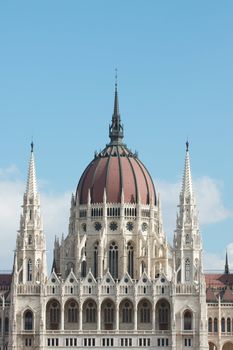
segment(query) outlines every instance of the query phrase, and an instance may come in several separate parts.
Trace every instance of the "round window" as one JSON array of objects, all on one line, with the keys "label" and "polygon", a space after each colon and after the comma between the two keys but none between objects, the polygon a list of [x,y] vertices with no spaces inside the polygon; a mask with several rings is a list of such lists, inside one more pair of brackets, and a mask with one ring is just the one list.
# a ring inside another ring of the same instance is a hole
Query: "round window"
[{"label": "round window", "polygon": [[127,222],[126,225],[126,227],[128,231],[132,231],[133,229],[133,223],[131,222]]},{"label": "round window", "polygon": [[101,223],[99,222],[95,222],[94,225],[94,227],[96,231],[100,231],[102,227]]},{"label": "round window", "polygon": [[118,227],[117,223],[115,222],[111,222],[110,224],[110,228],[112,231],[116,231]]}]

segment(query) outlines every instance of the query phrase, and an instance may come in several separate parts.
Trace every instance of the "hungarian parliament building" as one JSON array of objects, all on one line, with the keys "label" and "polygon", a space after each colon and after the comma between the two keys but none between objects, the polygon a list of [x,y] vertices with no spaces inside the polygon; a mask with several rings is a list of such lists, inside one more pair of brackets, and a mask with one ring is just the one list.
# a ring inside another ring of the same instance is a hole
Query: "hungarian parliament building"
[{"label": "hungarian parliament building", "polygon": [[33,143],[31,147],[27,184],[22,204],[22,213],[20,218],[13,263],[12,274],[0,274],[0,350],[11,350],[86,349],[90,348],[103,349],[156,349],[179,350],[185,349],[206,350],[233,350],[233,275],[229,270],[227,258],[221,274],[205,274],[203,270],[203,248],[195,196],[192,185],[189,146],[186,142],[183,179],[177,204],[177,215],[173,241],[169,243],[164,231],[159,193],[155,189],[152,177],[145,166],[138,158],[138,154],[131,151],[124,142],[124,129],[120,117],[117,84],[115,90],[113,115],[109,131],[109,142],[101,152],[97,153],[81,175],[76,191],[71,198],[68,234],[60,239],[55,238],[53,264],[47,271],[46,254],[46,239],[43,229],[40,207],[40,198],[37,188]]}]

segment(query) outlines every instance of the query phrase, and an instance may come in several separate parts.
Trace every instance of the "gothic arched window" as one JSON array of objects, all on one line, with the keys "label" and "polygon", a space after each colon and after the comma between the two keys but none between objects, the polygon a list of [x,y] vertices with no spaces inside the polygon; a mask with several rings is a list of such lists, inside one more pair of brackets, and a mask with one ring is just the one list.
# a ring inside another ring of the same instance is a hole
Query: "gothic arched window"
[{"label": "gothic arched window", "polygon": [[190,281],[190,277],[191,269],[190,259],[188,257],[185,261],[185,281]]},{"label": "gothic arched window", "polygon": [[114,311],[112,303],[108,302],[107,302],[104,308],[104,323],[107,324],[112,324],[114,320]]},{"label": "gothic arched window", "polygon": [[143,302],[140,308],[140,323],[150,323],[151,317],[150,306],[148,302],[146,301],[144,302]]},{"label": "gothic arched window", "polygon": [[68,306],[68,322],[73,323],[77,323],[78,317],[78,310],[77,303],[75,301],[71,301]]},{"label": "gothic arched window", "polygon": [[5,333],[9,333],[9,318],[7,317],[5,318],[5,322],[4,329]]},{"label": "gothic arched window", "polygon": [[98,243],[97,241],[94,247],[94,268],[93,270],[95,279],[97,276],[98,278]]},{"label": "gothic arched window", "polygon": [[192,328],[192,313],[188,310],[184,312],[184,330],[191,330]]},{"label": "gothic arched window", "polygon": [[212,318],[209,318],[208,321],[208,332],[212,332]]},{"label": "gothic arched window", "polygon": [[118,247],[115,242],[112,242],[110,246],[109,247],[109,271],[114,279],[117,279],[118,277]]},{"label": "gothic arched window", "polygon": [[28,330],[29,331],[33,330],[33,313],[29,310],[25,312],[24,317],[24,330]]},{"label": "gothic arched window", "polygon": [[227,318],[227,332],[230,333],[231,331],[231,319],[229,318]]},{"label": "gothic arched window", "polygon": [[122,311],[122,322],[125,323],[132,323],[132,306],[130,302],[126,301],[123,306]]},{"label": "gothic arched window", "polygon": [[221,321],[221,330],[224,334],[225,330],[225,318],[222,318]]},{"label": "gothic arched window", "polygon": [[87,305],[86,310],[86,323],[95,323],[96,321],[96,307],[94,303],[95,302],[90,301]]},{"label": "gothic arched window", "polygon": [[159,330],[168,330],[170,327],[170,307],[169,303],[165,300],[161,300],[158,305],[158,320]]},{"label": "gothic arched window", "polygon": [[214,332],[217,333],[218,331],[218,322],[217,318],[214,318]]},{"label": "gothic arched window", "polygon": [[32,263],[31,259],[28,260],[27,269],[27,281],[32,281]]},{"label": "gothic arched window", "polygon": [[50,323],[53,324],[58,324],[60,320],[60,310],[58,302],[54,301],[54,303],[53,301],[50,307]]},{"label": "gothic arched window", "polygon": [[134,276],[134,251],[133,246],[131,242],[130,241],[127,245],[127,250],[128,266],[128,272],[132,279]]}]

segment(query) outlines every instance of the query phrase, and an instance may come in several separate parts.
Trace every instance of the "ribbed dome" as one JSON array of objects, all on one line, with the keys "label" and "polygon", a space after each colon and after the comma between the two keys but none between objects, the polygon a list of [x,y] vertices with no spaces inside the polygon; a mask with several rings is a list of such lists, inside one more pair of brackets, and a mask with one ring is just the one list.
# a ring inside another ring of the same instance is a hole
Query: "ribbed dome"
[{"label": "ribbed dome", "polygon": [[104,189],[106,189],[106,200],[110,203],[120,203],[121,201],[122,189],[124,194],[124,202],[129,203],[137,203],[140,197],[141,204],[149,204],[152,199],[155,204],[156,200],[155,189],[150,175],[145,167],[137,157],[136,155],[131,153],[125,145],[112,145],[110,144],[101,152],[94,159],[87,167],[82,175],[78,185],[77,192],[80,204],[86,204],[88,199],[88,191],[90,188],[91,202],[94,203],[103,203]]},{"label": "ribbed dome", "polygon": [[149,204],[153,200],[154,204],[156,204],[156,196],[153,182],[150,175],[145,167],[136,156],[123,144],[124,130],[120,118],[118,98],[117,85],[115,85],[115,91],[114,110],[112,118],[112,123],[109,127],[109,136],[111,141],[102,152],[96,155],[92,162],[87,167],[81,177],[76,192],[76,200],[78,198],[80,204],[86,204],[88,201],[88,193],[90,189],[91,201],[93,203],[102,203],[105,189],[106,189],[106,201],[109,203],[121,203],[122,192],[124,195],[124,203],[138,203],[140,199],[141,204]]}]

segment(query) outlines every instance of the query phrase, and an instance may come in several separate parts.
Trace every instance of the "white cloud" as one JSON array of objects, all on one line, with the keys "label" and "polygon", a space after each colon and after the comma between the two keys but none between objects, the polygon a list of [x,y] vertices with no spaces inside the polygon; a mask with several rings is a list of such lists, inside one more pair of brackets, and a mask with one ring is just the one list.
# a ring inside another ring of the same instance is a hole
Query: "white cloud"
[{"label": "white cloud", "polygon": [[[205,176],[195,180],[193,185],[197,200],[199,215],[200,225],[212,224],[221,221],[233,216],[233,212],[225,207],[223,201],[221,192],[222,188],[221,183],[207,176]],[[164,181],[156,181],[158,190],[160,194],[161,198],[162,207],[164,222],[164,226],[167,233],[171,236],[175,228],[176,214],[177,210],[177,206],[179,199],[179,195],[181,188],[181,183],[171,183]]]},{"label": "white cloud", "polygon": [[[204,259],[204,265],[206,270],[213,271],[213,270],[216,271],[223,272],[225,265],[225,256],[226,252],[225,250],[217,253],[213,253],[207,252],[205,251],[203,255]],[[233,268],[233,243],[229,243],[226,248],[228,256],[228,262],[229,268],[232,274]]]}]

